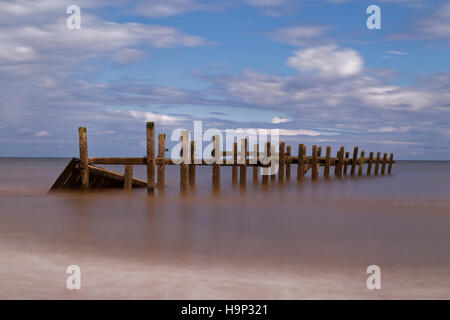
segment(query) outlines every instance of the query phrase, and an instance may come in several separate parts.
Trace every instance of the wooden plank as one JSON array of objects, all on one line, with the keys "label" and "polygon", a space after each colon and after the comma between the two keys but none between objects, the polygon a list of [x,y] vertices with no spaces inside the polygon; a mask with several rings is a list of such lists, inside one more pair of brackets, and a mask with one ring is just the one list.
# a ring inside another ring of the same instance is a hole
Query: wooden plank
[{"label": "wooden plank", "polygon": [[343,164],[344,160],[345,150],[343,146],[341,146],[339,153],[338,160],[338,165],[337,163],[338,170],[337,175],[340,179],[342,176]]},{"label": "wooden plank", "polygon": [[338,177],[338,170],[339,168],[338,161],[340,153],[340,150],[338,150],[336,154],[336,157],[334,163],[334,176],[337,177]]},{"label": "wooden plank", "polygon": [[377,152],[377,155],[375,163],[375,170],[374,174],[377,175],[378,175],[379,169],[380,160],[381,154],[380,152]]},{"label": "wooden plank", "polygon": [[312,180],[316,180],[318,176],[317,163],[317,146],[315,145],[313,145],[312,150],[312,159],[311,164],[312,172],[311,176]]},{"label": "wooden plank", "polygon": [[128,192],[131,192],[132,190],[133,178],[133,166],[129,165],[126,165],[125,167],[124,180],[124,190]]},{"label": "wooden plank", "polygon": [[357,145],[354,149],[352,161],[351,168],[351,174],[349,174],[353,177],[355,174],[356,167],[358,154],[358,148]]},{"label": "wooden plank", "polygon": [[87,135],[87,131],[85,127],[80,127],[78,128],[79,136],[79,148],[80,158],[81,180],[81,190],[85,191],[89,190],[89,170],[88,166],[89,166],[88,154]]},{"label": "wooden plank", "polygon": [[278,179],[279,183],[283,183],[284,182],[285,168],[285,142],[280,142],[279,145],[279,162]]},{"label": "wooden plank", "polygon": [[387,153],[384,153],[382,162],[381,175],[384,175],[385,173],[387,158]]},{"label": "wooden plank", "polygon": [[358,174],[358,176],[362,176],[363,174],[363,169],[365,160],[364,156],[365,158],[365,151],[363,150],[362,149],[359,161]]},{"label": "wooden plank", "polygon": [[191,188],[195,188],[196,181],[196,177],[195,158],[195,141],[191,141],[190,144],[190,156],[189,175],[189,187]]},{"label": "wooden plank", "polygon": [[163,192],[165,187],[165,157],[165,134],[159,134],[158,137],[158,158],[162,160],[158,165],[157,180],[157,187],[159,192]]},{"label": "wooden plank", "polygon": [[373,152],[370,152],[369,157],[367,169],[367,176],[371,176],[371,172],[373,160],[374,154]]},{"label": "wooden plank", "polygon": [[213,135],[214,156],[214,160],[212,172],[212,181],[213,189],[218,190],[220,187],[220,161],[221,157],[220,154],[221,150],[220,145],[220,137],[219,135],[215,135],[214,137]]},{"label": "wooden plank", "polygon": [[331,152],[331,147],[329,146],[327,146],[326,151],[326,161],[324,171],[324,176],[327,180],[330,176],[330,172]]},{"label": "wooden plank", "polygon": [[[257,166],[253,166],[253,183],[256,184],[258,183],[258,172],[259,168]],[[252,157],[256,157],[256,163],[258,163],[259,155],[259,146],[260,145],[256,144],[254,146],[254,156]]]},{"label": "wooden plank", "polygon": [[110,158],[102,157],[90,157],[88,160],[90,165],[91,164],[113,165],[146,165],[147,163],[147,158],[144,157],[140,158],[129,158],[109,157]]},{"label": "wooden plank", "polygon": [[153,194],[155,185],[155,137],[154,122],[147,122],[146,127],[146,133],[147,155],[147,190],[148,194]]},{"label": "wooden plank", "polygon": [[286,173],[286,181],[290,181],[291,177],[291,164],[290,160],[291,154],[291,146],[287,146],[286,149],[285,165]]},{"label": "wooden plank", "polygon": [[347,175],[349,160],[349,152],[346,152],[345,154],[344,163],[343,174],[346,175]]},{"label": "wooden plank", "polygon": [[298,151],[298,157],[297,176],[297,181],[299,182],[303,180],[305,173],[304,158],[306,151],[306,146],[303,144],[299,144]]},{"label": "wooden plank", "polygon": [[243,138],[242,140],[241,138],[241,156],[240,173],[239,185],[242,187],[246,185],[247,165],[248,144],[248,140],[247,138]]},{"label": "wooden plank", "polygon": [[239,143],[235,142],[233,144],[233,157],[232,176],[232,183],[233,185],[237,185],[238,181],[238,164],[237,166],[238,160],[238,144]]}]

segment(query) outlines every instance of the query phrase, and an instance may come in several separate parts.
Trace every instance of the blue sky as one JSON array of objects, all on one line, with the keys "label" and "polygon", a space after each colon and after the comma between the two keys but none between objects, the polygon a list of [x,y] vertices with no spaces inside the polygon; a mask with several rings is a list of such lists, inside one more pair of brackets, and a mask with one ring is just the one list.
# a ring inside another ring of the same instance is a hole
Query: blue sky
[{"label": "blue sky", "polygon": [[[145,121],[156,121],[157,131],[169,134],[176,128],[193,128],[193,120],[204,120],[204,128],[280,128],[285,135],[281,139],[294,146],[299,143],[329,145],[335,150],[342,145],[349,149],[356,145],[367,151],[394,152],[399,159],[450,160],[450,5],[449,1],[401,0],[368,1],[322,0],[251,0],[219,1],[181,0],[111,1],[9,0],[0,3],[0,156],[72,156],[77,154],[77,126],[87,126],[90,154],[132,156],[144,154]],[[71,3],[81,7],[81,30],[66,29],[66,9]],[[366,9],[371,3],[381,7],[381,30],[368,30]]]}]

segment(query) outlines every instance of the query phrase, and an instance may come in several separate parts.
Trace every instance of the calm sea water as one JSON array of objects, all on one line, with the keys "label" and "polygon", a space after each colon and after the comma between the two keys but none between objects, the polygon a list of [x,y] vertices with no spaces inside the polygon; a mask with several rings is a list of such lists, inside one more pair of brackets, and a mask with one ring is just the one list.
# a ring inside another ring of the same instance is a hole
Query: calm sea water
[{"label": "calm sea water", "polygon": [[[22,159],[0,158],[0,298],[60,298],[67,299],[90,298],[150,298],[157,299],[250,298],[272,299],[345,298],[450,298],[450,162],[397,162],[391,176],[334,179],[312,182],[307,178],[300,185],[295,181],[296,167],[292,166],[292,181],[282,184],[272,183],[268,190],[252,183],[252,169],[248,169],[247,188],[243,189],[232,187],[230,168],[222,168],[220,193],[214,194],[211,189],[211,168],[202,167],[197,170],[197,188],[187,196],[178,195],[178,167],[167,167],[167,192],[148,198],[144,190],[135,190],[132,195],[116,192],[46,194],[69,159]],[[66,290],[66,267],[75,264],[82,269],[82,290]],[[368,290],[366,285],[368,265],[380,265],[382,276],[382,290]],[[145,179],[145,167],[135,167],[135,177]],[[107,167],[123,173],[123,166]]]}]

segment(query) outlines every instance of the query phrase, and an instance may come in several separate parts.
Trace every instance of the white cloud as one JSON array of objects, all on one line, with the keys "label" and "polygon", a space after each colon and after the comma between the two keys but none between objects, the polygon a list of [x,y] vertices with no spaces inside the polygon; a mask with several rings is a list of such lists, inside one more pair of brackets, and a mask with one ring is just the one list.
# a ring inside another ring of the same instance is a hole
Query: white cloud
[{"label": "white cloud", "polygon": [[[157,114],[152,112],[148,112],[131,110],[131,111],[124,112],[124,113],[129,115],[134,118],[142,122],[150,122],[148,121],[159,122],[165,124],[169,124],[181,121],[182,119],[167,115],[161,114]],[[117,112],[121,113],[123,112],[119,111]]]},{"label": "white cloud", "polygon": [[390,50],[386,52],[393,55],[406,55],[407,53],[400,51]]},{"label": "white cloud", "polygon": [[40,131],[36,133],[35,136],[38,137],[43,137],[50,136],[50,133],[47,131]]},{"label": "white cloud", "polygon": [[277,124],[284,123],[292,121],[292,118],[283,117],[277,116],[276,116],[272,119],[272,123],[275,124]]},{"label": "white cloud", "polygon": [[363,60],[357,51],[348,48],[344,49],[339,48],[335,45],[330,45],[326,46],[320,46],[296,51],[293,56],[288,59],[287,64],[301,72],[318,71],[321,76],[328,77],[348,77],[356,75],[362,72],[363,68]]},{"label": "white cloud", "polygon": [[321,134],[320,132],[312,130],[293,129],[279,129],[279,134],[282,136],[298,136],[302,135],[309,136],[320,136]]}]

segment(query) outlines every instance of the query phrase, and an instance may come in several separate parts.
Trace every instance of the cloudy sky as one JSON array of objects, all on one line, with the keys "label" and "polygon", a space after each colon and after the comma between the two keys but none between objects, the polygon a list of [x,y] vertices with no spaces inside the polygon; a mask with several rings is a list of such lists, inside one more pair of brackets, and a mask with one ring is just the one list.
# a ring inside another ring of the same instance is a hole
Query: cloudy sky
[{"label": "cloudy sky", "polygon": [[[174,128],[193,129],[193,120],[203,120],[203,128],[282,128],[283,140],[290,144],[329,145],[335,150],[342,145],[348,149],[356,145],[367,151],[395,152],[399,159],[450,160],[450,1],[401,0],[367,1],[355,0],[146,0],[140,1],[66,0],[0,0],[0,156],[73,156],[77,154],[77,126],[87,126],[90,155],[144,156],[145,121],[155,121],[158,132],[171,133]],[[368,30],[366,9],[371,3],[381,6],[382,30]],[[68,30],[66,8],[72,3],[81,7],[81,30]]]}]

